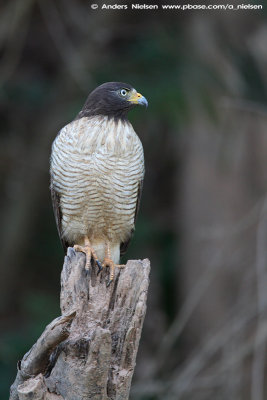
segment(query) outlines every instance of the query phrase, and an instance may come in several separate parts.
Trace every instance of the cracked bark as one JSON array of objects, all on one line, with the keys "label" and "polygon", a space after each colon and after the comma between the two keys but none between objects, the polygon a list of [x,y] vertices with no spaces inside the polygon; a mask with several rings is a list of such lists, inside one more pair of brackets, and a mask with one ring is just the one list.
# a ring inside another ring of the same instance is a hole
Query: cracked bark
[{"label": "cracked bark", "polygon": [[108,270],[103,271],[97,276],[97,268],[92,267],[88,274],[84,268],[85,256],[81,253],[76,253],[69,247],[63,267],[61,278],[61,292],[60,299],[62,315],[47,326],[44,332],[32,348],[23,358],[18,367],[17,377],[11,388],[10,400],[78,400],[82,399],[105,400],[128,400],[132,377],[146,309],[146,304],[150,266],[149,260],[129,261],[123,270],[116,270],[114,282],[107,289]]}]

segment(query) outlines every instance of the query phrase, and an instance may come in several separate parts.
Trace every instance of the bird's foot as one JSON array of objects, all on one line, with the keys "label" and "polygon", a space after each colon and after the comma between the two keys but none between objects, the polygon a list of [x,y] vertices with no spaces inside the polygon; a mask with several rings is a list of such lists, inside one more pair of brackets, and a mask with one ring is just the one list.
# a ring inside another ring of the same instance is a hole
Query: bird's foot
[{"label": "bird's foot", "polygon": [[76,251],[83,252],[86,256],[85,269],[88,271],[90,267],[91,263],[91,259],[93,259],[99,269],[98,274],[102,269],[103,268],[102,266],[98,259],[94,250],[91,246],[89,240],[87,243],[87,240],[84,246],[78,245],[74,245],[74,250]]},{"label": "bird's foot", "polygon": [[115,264],[109,257],[105,257],[104,261],[102,265],[104,266],[102,267],[109,267],[110,269],[110,274],[109,279],[107,283],[107,287],[109,287],[113,280],[114,280],[115,268],[119,268],[121,269],[125,267],[125,265]]}]

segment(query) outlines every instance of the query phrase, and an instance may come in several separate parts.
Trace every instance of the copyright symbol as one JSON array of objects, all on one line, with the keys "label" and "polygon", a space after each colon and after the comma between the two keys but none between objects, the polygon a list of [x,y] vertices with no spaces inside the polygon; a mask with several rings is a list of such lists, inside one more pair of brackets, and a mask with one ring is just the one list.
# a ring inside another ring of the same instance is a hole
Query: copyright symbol
[{"label": "copyright symbol", "polygon": [[95,10],[96,9],[98,8],[98,5],[96,4],[91,4],[91,8]]}]

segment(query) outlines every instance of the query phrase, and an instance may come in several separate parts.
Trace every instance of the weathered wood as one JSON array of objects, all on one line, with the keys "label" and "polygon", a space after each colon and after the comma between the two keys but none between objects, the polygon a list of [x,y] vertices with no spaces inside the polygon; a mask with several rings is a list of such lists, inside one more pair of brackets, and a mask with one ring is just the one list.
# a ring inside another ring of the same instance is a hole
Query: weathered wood
[{"label": "weathered wood", "polygon": [[76,312],[72,311],[62,316],[55,319],[48,325],[43,333],[31,349],[30,351],[25,354],[21,362],[18,363],[18,373],[15,381],[11,387],[10,394],[10,400],[24,399],[26,397],[19,397],[18,392],[18,386],[22,384],[29,379],[41,373],[46,374],[49,368],[50,360],[51,355],[58,345],[68,337],[70,333],[70,327]]},{"label": "weathered wood", "polygon": [[82,399],[105,400],[124,400],[128,399],[142,327],[146,310],[146,303],[149,278],[150,264],[148,260],[138,261],[129,261],[124,269],[116,269],[114,282],[107,288],[106,284],[109,270],[104,270],[97,276],[97,267],[92,267],[88,273],[84,267],[85,257],[83,253],[76,253],[69,247],[61,275],[61,293],[60,297],[62,316],[55,320],[49,325],[33,347],[24,357],[19,367],[16,380],[12,386],[10,400],[25,400],[29,399],[40,400],[78,400]]}]

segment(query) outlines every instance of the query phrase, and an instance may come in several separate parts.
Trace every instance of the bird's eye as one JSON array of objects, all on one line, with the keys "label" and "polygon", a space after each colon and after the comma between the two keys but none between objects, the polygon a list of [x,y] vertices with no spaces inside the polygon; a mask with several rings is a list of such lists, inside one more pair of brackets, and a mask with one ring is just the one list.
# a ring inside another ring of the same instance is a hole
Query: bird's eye
[{"label": "bird's eye", "polygon": [[125,89],[121,89],[120,93],[124,98],[127,94],[127,90]]}]

